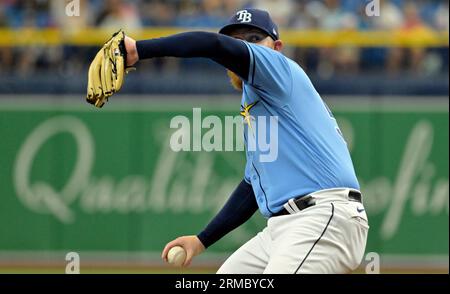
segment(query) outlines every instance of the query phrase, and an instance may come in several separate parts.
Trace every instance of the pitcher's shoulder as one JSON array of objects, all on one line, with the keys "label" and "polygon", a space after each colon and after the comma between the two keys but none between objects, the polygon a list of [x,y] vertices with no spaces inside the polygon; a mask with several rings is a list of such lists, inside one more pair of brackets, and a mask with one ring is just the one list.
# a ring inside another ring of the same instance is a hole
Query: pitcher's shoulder
[{"label": "pitcher's shoulder", "polygon": [[294,70],[300,71],[304,73],[305,73],[305,72],[302,66],[297,62],[288,57],[283,55],[285,58],[287,62],[293,71]]}]

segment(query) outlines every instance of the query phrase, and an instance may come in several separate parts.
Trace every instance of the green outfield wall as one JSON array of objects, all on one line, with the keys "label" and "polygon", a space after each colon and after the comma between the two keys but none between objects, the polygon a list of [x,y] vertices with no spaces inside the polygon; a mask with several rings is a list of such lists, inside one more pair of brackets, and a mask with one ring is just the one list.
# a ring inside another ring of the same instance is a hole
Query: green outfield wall
[{"label": "green outfield wall", "polygon": [[[229,100],[211,98],[207,100],[183,99],[131,100],[115,98],[100,111],[80,99],[25,99],[18,100],[8,97],[0,101],[0,252],[45,252],[74,251],[107,252],[159,252],[168,241],[180,235],[197,233],[219,209],[243,175],[244,152],[173,152],[168,145],[174,130],[170,128],[170,120],[177,115],[192,116],[192,107],[201,107],[203,117],[214,114],[220,117],[239,115],[239,104]],[[448,100],[435,101],[387,102],[330,99],[329,103],[339,123],[350,149],[362,190],[370,224],[370,230],[367,250],[390,255],[427,256],[449,256],[449,189]],[[256,214],[249,222],[210,248],[209,252],[228,253],[237,248],[264,226],[266,219]]]}]

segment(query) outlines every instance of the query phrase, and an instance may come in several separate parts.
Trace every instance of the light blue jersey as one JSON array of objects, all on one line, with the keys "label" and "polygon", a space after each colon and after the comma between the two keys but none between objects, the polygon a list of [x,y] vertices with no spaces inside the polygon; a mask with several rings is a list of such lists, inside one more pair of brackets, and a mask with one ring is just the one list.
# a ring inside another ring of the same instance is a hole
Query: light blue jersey
[{"label": "light blue jersey", "polygon": [[[247,161],[245,171],[245,180],[252,185],[260,211],[266,218],[281,210],[288,200],[320,190],[340,187],[360,189],[354,170],[350,155],[345,141],[331,112],[322,100],[309,79],[300,66],[280,53],[269,48],[254,44],[246,43],[249,49],[250,57],[250,67],[248,80],[244,83],[241,107],[241,113],[245,118],[245,140]],[[262,125],[255,123],[259,117],[266,117],[267,138],[274,140],[269,133],[269,120],[270,116],[278,118],[278,147],[276,160],[270,161],[261,160],[264,151],[259,148],[249,148],[249,142],[258,135],[258,129]]]}]

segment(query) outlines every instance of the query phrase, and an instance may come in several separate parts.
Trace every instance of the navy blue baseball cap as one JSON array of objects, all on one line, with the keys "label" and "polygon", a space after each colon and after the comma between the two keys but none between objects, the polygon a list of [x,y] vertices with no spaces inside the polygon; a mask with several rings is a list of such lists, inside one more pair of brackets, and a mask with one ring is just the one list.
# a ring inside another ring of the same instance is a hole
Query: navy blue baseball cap
[{"label": "navy blue baseball cap", "polygon": [[279,39],[278,27],[272,20],[268,12],[263,10],[256,9],[250,8],[237,11],[235,15],[229,19],[228,23],[223,27],[219,31],[220,34],[228,35],[232,29],[239,27],[245,26],[254,27],[259,29],[265,32],[275,40]]}]

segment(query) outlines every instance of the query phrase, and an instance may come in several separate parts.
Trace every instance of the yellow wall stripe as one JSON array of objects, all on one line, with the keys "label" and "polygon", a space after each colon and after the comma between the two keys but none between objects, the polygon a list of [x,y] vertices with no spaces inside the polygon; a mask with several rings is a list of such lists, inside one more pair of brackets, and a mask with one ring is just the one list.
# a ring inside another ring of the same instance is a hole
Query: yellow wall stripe
[{"label": "yellow wall stripe", "polygon": [[[281,38],[287,45],[307,47],[335,47],[346,46],[369,47],[449,47],[449,31],[439,32],[427,29],[419,29],[411,31],[330,31],[311,30],[307,31],[291,30],[281,30]],[[72,33],[64,32],[57,29],[45,29],[41,30],[33,29],[20,29],[16,30],[8,29],[0,29],[0,46],[57,46],[66,44],[80,46],[99,45],[105,42],[114,31],[89,28]],[[128,32],[129,35],[137,39],[155,38],[169,35],[185,31],[198,30],[202,29],[176,28],[148,28],[138,31]]]}]

